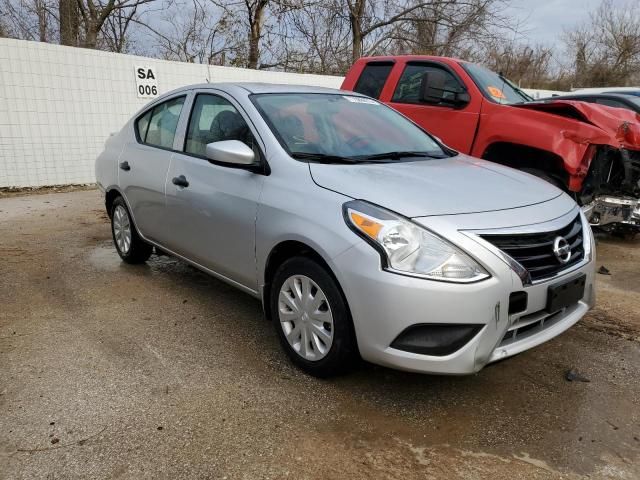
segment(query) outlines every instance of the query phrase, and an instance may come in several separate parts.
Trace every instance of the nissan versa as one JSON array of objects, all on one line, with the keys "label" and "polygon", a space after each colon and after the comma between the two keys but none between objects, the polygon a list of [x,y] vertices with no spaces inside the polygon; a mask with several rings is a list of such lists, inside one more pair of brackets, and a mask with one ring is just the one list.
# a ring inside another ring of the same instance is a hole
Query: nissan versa
[{"label": "nissan versa", "polygon": [[528,174],[455,152],[391,108],[360,94],[329,89],[261,84],[208,84],[175,90],[153,101],[108,140],[96,163],[96,178],[104,193],[117,252],[127,264],[147,261],[154,246],[261,299],[268,318],[272,319],[283,348],[295,364],[313,375],[328,376],[347,369],[359,355],[369,362],[410,371],[464,375],[551,339],[576,323],[594,303],[594,239],[586,219],[573,199],[552,185]]}]

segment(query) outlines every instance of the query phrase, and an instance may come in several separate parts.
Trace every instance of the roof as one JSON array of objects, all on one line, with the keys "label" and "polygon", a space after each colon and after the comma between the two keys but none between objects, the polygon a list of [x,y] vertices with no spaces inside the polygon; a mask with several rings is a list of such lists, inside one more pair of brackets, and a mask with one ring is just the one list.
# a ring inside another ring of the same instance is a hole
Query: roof
[{"label": "roof", "polygon": [[225,83],[208,83],[185,86],[181,90],[199,89],[214,88],[222,90],[231,90],[239,87],[253,94],[270,93],[316,93],[360,95],[354,92],[346,92],[342,90],[325,87],[312,86],[306,85],[279,84],[271,83],[242,82],[229,82]]}]

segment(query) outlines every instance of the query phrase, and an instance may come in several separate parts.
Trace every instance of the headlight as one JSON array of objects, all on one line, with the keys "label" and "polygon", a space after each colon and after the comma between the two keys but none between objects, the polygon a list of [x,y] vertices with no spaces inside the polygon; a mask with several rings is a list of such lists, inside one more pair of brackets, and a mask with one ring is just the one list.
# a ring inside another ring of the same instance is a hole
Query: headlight
[{"label": "headlight", "polygon": [[490,277],[483,267],[459,249],[443,239],[425,229],[398,215],[360,200],[345,203],[343,207],[345,219],[349,227],[357,233],[380,252],[383,262],[383,267],[387,270],[402,274],[442,281],[465,283],[475,282]]}]

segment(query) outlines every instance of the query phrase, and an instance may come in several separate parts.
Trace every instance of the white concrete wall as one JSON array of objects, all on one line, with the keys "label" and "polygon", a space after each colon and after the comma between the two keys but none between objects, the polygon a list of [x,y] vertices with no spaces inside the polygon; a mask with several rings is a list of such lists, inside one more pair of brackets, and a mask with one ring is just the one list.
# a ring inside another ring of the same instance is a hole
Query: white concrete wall
[{"label": "white concrete wall", "polygon": [[529,95],[535,99],[546,98],[552,97],[557,95],[561,95],[569,93],[569,92],[551,90],[531,89],[524,88],[523,90]]},{"label": "white concrete wall", "polygon": [[343,78],[325,76],[284,73],[182,63],[32,42],[0,38],[0,187],[36,186],[94,182],[94,161],[110,133],[116,131],[140,108],[150,100],[137,97],[134,67],[138,64],[153,67],[157,77],[160,94],[178,87],[196,83],[230,81],[250,81],[315,85],[339,88]]}]

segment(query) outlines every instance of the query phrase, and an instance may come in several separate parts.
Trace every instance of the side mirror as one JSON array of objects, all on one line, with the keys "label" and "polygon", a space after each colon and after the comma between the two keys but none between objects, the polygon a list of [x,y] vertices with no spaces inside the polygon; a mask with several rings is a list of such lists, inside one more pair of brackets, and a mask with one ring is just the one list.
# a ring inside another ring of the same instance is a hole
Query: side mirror
[{"label": "side mirror", "polygon": [[255,154],[253,150],[241,141],[235,140],[227,140],[210,143],[206,145],[206,156],[209,161],[216,162],[239,166],[253,166],[256,162]]},{"label": "side mirror", "polygon": [[444,72],[438,70],[434,70],[425,73],[422,78],[420,86],[420,100],[426,103],[438,103],[442,102],[445,95],[445,86],[446,76]]},{"label": "side mirror", "polygon": [[421,81],[420,90],[420,100],[425,103],[434,104],[448,104],[456,108],[461,108],[468,104],[471,100],[470,96],[466,91],[458,92],[448,89],[445,85],[447,77],[444,71],[434,70],[425,73]]}]

